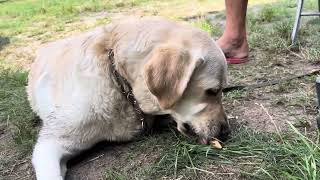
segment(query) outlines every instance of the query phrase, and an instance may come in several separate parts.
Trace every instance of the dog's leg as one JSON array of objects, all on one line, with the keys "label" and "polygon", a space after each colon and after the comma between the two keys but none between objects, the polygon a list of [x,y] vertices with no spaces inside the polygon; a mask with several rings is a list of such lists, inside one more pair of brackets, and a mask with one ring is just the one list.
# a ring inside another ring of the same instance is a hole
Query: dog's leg
[{"label": "dog's leg", "polygon": [[62,161],[62,159],[65,155],[70,154],[64,147],[60,145],[56,139],[52,139],[42,138],[40,137],[37,142],[34,149],[32,161],[33,165],[35,169],[37,180],[63,180],[65,175],[66,170],[66,166],[65,162],[67,161]]},{"label": "dog's leg", "polygon": [[67,159],[63,159],[65,160],[61,160],[60,164],[61,170],[61,174],[64,180],[67,170]]}]

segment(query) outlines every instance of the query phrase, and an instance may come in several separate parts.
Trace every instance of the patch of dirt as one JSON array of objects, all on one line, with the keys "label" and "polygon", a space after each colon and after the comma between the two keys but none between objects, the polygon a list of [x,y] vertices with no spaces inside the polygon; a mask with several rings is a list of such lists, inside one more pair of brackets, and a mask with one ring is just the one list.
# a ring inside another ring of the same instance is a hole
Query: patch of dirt
[{"label": "patch of dirt", "polygon": [[[310,130],[314,130],[316,127],[316,122],[315,120],[316,114],[314,113],[309,114],[305,112],[300,108],[289,108],[293,110],[291,112],[287,107],[279,106],[275,106],[271,104],[267,101],[256,100],[252,101],[246,101],[239,103],[235,106],[227,107],[229,110],[229,116],[233,124],[234,123],[241,124],[255,130],[267,132],[276,132],[277,130],[281,131],[285,131],[289,129],[289,125],[288,122],[299,127],[304,127]],[[298,120],[304,118],[304,122],[299,123]]]},{"label": "patch of dirt", "polygon": [[1,56],[4,56],[5,61],[4,59],[3,61],[4,63],[9,64],[15,67],[21,68],[25,70],[29,70],[31,66],[31,63],[34,61],[36,50],[40,47],[41,43],[40,41],[31,41],[27,46],[21,45],[17,45],[13,44],[4,49],[5,52],[1,52]]},{"label": "patch of dirt", "polygon": [[316,117],[317,115],[317,105],[314,85],[314,81],[299,79],[301,80],[292,80],[286,83],[288,84],[280,84],[242,92],[242,97],[233,99],[226,98],[226,109],[227,113],[231,118],[232,123],[241,124],[249,127],[255,130],[267,132],[276,132],[277,130],[282,131],[286,131],[291,128],[288,123],[290,123],[298,128],[302,128],[309,131],[313,131],[317,129]]},{"label": "patch of dirt", "polygon": [[153,164],[155,160],[159,159],[159,149],[153,147],[149,147],[145,149],[138,151],[135,146],[138,143],[132,142],[128,143],[121,144],[109,143],[101,143],[97,145],[93,148],[86,152],[81,154],[77,157],[72,160],[68,163],[68,170],[67,174],[66,179],[71,180],[93,180],[106,179],[107,176],[106,173],[108,170],[121,169],[121,171],[127,174],[134,176],[136,170],[140,168],[147,167]]},{"label": "patch of dirt", "polygon": [[29,155],[25,155],[18,153],[18,151],[13,143],[13,140],[11,135],[5,123],[1,123],[0,126],[0,180],[10,180],[35,179],[31,163],[31,156]]},{"label": "patch of dirt", "polygon": [[[238,180],[242,179],[240,169],[236,164],[230,165],[226,164],[220,165],[218,165],[209,164],[205,166],[205,169],[196,169],[197,177],[193,177],[191,178],[187,176],[179,176],[176,179],[186,179],[191,180],[195,179],[204,180],[223,180],[227,179]],[[175,179],[175,178],[170,178],[167,179]],[[183,173],[186,174],[188,173]]]},{"label": "patch of dirt", "polygon": [[[130,142],[132,143],[120,144],[101,144],[80,155],[71,161],[68,165],[69,167],[66,179],[69,180],[92,180],[109,179],[108,175],[106,172],[114,170],[120,174],[124,174],[126,178],[133,179],[149,179],[153,177],[145,176],[140,173],[149,168],[156,163],[158,163],[163,150],[161,147],[151,146],[137,150],[137,142]],[[203,180],[216,179],[214,180],[233,179],[241,179],[241,175],[240,168],[233,165],[224,164],[220,165],[210,164],[206,164],[204,169],[194,169],[197,174],[197,179]],[[166,180],[177,179],[186,179],[190,180],[194,179],[194,171],[188,167],[188,168],[180,170],[176,177],[173,175],[168,176],[162,173],[157,174],[157,178]]]}]

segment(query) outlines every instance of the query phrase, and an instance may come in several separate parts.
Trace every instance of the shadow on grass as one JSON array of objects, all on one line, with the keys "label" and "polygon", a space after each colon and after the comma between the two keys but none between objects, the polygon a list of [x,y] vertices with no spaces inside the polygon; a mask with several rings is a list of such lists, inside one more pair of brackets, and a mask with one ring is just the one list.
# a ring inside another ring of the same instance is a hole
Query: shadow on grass
[{"label": "shadow on grass", "polygon": [[9,0],[0,0],[0,5],[2,3],[9,2]]},{"label": "shadow on grass", "polygon": [[[0,52],[4,47],[4,46],[8,45],[10,43],[10,39],[8,37],[4,37],[0,36]],[[1,0],[0,2],[1,4]]]},{"label": "shadow on grass", "polygon": [[21,152],[26,154],[30,153],[33,145],[35,141],[36,133],[36,127],[39,121],[34,121],[37,119],[35,115],[32,111],[29,105],[27,98],[25,87],[27,84],[27,79],[28,73],[24,71],[14,70],[14,69],[2,67],[0,63],[0,123],[4,123],[8,124],[7,128],[8,128],[14,140]]},{"label": "shadow on grass", "polygon": [[175,143],[173,134],[170,129],[175,128],[170,126],[170,128],[163,125],[151,134],[145,135],[139,135],[131,141],[127,142],[110,142],[106,141],[100,142],[93,147],[80,153],[80,154],[68,161],[68,166],[67,179],[81,179],[85,178],[94,179],[101,179],[102,177],[108,179],[119,179],[119,176],[124,177],[122,179],[131,179],[135,177],[147,176],[151,176],[150,167],[151,166],[158,161],[164,146],[169,146]]}]

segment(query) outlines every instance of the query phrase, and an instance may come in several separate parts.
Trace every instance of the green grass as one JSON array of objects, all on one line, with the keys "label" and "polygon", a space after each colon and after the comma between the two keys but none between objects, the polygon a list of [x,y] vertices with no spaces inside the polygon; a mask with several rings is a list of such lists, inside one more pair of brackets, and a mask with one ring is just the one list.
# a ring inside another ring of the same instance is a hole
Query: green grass
[{"label": "green grass", "polygon": [[206,20],[201,18],[196,21],[195,21],[190,24],[205,31],[211,35],[211,36],[216,37],[221,36],[222,34],[222,29],[217,25],[212,24]]},{"label": "green grass", "polygon": [[114,170],[107,170],[105,177],[105,179],[112,180],[125,180],[127,179],[126,176],[125,176],[118,172]]},{"label": "green grass", "polygon": [[[80,15],[84,16],[89,13],[95,12],[106,11],[117,11],[117,9],[125,8],[129,8],[137,6],[142,6],[152,4],[156,5],[157,1],[137,0],[125,0],[121,1],[117,0],[102,1],[98,0],[70,0],[66,1],[60,0],[54,0],[50,1],[44,0],[25,0],[23,1],[6,1],[0,4],[0,17],[3,21],[0,21],[0,31],[2,35],[7,36],[14,36],[19,34],[28,32],[35,26],[39,29],[39,25],[36,24],[40,22],[45,22],[42,28],[47,28],[54,27],[58,24],[63,25],[75,21],[79,20]],[[164,2],[165,5],[168,2]]]},{"label": "green grass", "polygon": [[[298,39],[296,43],[292,45],[290,38],[294,20],[295,16],[295,9],[296,11],[295,1],[286,0],[282,2],[267,5],[257,12],[248,12],[249,38],[249,43],[251,48],[255,49],[264,50],[273,53],[282,53],[301,52],[301,57],[311,62],[318,62],[320,58],[320,45],[319,41],[320,33],[318,30],[320,26],[320,22],[319,18],[313,17],[315,18],[302,17],[301,22],[301,26],[298,33]],[[317,6],[314,1],[305,1],[304,11],[312,10],[315,11]]]},{"label": "green grass", "polygon": [[227,93],[226,93],[224,97],[226,101],[237,100],[244,98],[247,96],[247,91],[243,90],[233,90],[235,91],[231,91]]},{"label": "green grass", "polygon": [[114,1],[110,1],[80,0],[74,0],[62,1],[56,0],[52,1],[32,0],[27,0],[23,1],[10,1],[0,4],[0,17],[3,21],[0,21],[0,31],[3,36],[16,36],[20,34],[30,34],[30,32],[37,31],[31,34],[34,36],[45,33],[49,29],[53,29],[53,31],[61,31],[65,25],[71,22],[78,20],[80,14],[91,12],[95,12],[105,10],[109,10],[115,6]]},{"label": "green grass", "polygon": [[139,167],[132,173],[123,171],[121,167],[117,169],[108,170],[106,175],[107,179],[146,179],[150,178],[155,179],[159,179],[165,177],[173,179],[180,177],[191,179],[198,179],[209,175],[211,176],[221,171],[221,169],[211,168],[226,165],[232,165],[235,169],[239,171],[242,178],[255,179],[287,179],[316,180],[320,178],[320,160],[319,133],[309,135],[301,134],[293,125],[289,124],[290,128],[288,132],[280,134],[259,132],[243,127],[234,132],[232,138],[226,142],[222,150],[213,149],[209,146],[205,145],[198,145],[173,131],[154,137],[145,138],[143,141],[143,147],[147,146],[149,147],[156,146],[161,149],[161,155],[152,165]]},{"label": "green grass", "polygon": [[24,153],[28,153],[30,152],[35,141],[36,131],[35,126],[35,116],[32,112],[29,106],[28,100],[27,100],[25,87],[27,83],[27,72],[23,72],[1,66],[0,67],[0,123],[6,123],[11,130],[13,138],[19,149]]},{"label": "green grass", "polygon": [[[33,31],[45,28],[48,31],[58,29],[58,31],[63,29],[62,27],[69,23],[78,21],[82,18],[95,12],[118,12],[122,10],[131,10],[134,8],[144,10],[147,15],[155,15],[160,14],[172,18],[177,18],[183,14],[187,14],[203,13],[203,11],[210,11],[223,8],[223,0],[219,0],[214,2],[209,0],[204,0],[192,2],[185,0],[167,0],[163,1],[151,0],[110,0],[106,1],[96,0],[48,0],[24,0],[14,1],[8,0],[10,1],[3,1],[0,5],[0,17],[2,21],[0,21],[0,35],[5,36],[18,36],[22,34],[28,34]],[[188,13],[188,8],[195,4],[200,7],[198,11],[193,8],[192,13]],[[251,4],[264,3],[269,1],[263,0],[253,0]],[[211,9],[206,8],[210,4]],[[176,9],[172,8],[173,6],[177,7]]]}]

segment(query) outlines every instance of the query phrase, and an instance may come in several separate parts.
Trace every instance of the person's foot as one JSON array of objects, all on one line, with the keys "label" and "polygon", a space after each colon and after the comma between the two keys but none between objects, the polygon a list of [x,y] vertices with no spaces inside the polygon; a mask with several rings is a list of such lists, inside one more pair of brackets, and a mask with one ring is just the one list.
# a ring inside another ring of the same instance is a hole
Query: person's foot
[{"label": "person's foot", "polygon": [[[231,61],[234,60],[239,63],[233,63],[236,64],[246,62],[248,57],[249,51],[249,49],[246,37],[242,38],[234,38],[223,35],[223,36],[218,39],[217,43],[220,47],[224,53],[227,59],[227,61],[230,60],[229,64],[230,63],[233,64]],[[240,61],[243,60],[243,62]]]}]

